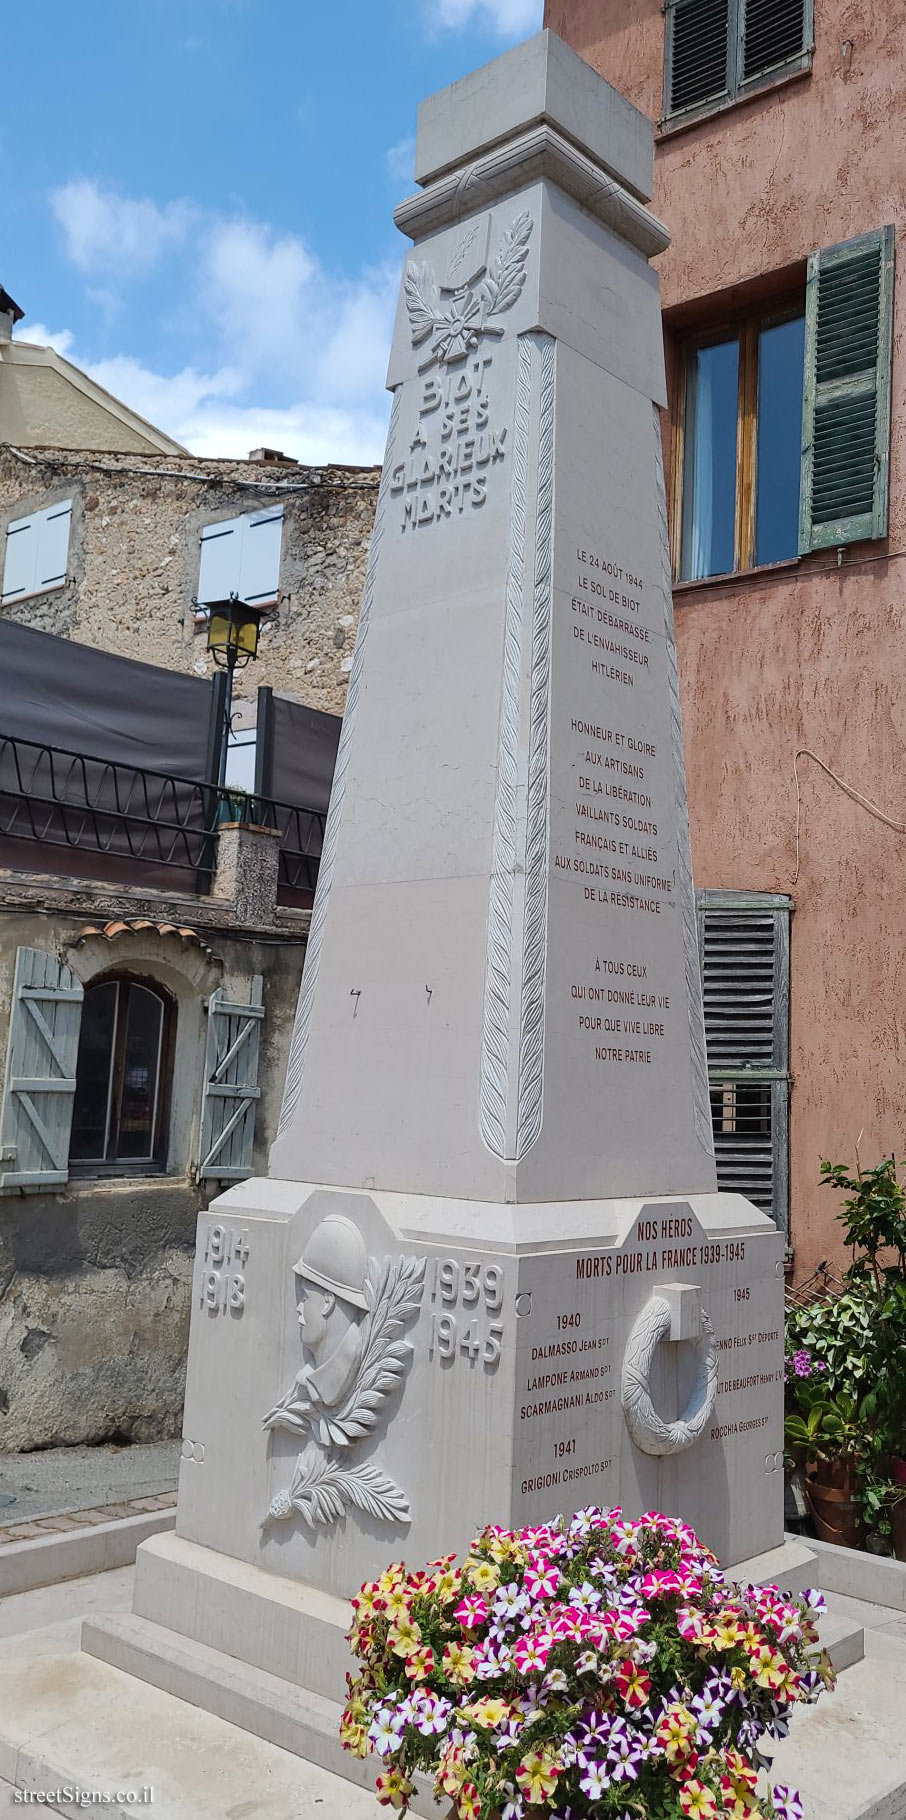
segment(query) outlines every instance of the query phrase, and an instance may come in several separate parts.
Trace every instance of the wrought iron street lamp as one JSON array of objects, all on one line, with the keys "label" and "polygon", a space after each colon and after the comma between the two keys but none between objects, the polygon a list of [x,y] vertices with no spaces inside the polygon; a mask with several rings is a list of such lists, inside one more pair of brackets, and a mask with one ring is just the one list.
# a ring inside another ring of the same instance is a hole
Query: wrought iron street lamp
[{"label": "wrought iron street lamp", "polygon": [[208,613],[207,632],[207,647],[217,664],[227,670],[218,782],[222,788],[225,784],[231,717],[233,678],[235,668],[243,668],[257,656],[262,610],[242,601],[234,593],[225,600],[202,603]]}]

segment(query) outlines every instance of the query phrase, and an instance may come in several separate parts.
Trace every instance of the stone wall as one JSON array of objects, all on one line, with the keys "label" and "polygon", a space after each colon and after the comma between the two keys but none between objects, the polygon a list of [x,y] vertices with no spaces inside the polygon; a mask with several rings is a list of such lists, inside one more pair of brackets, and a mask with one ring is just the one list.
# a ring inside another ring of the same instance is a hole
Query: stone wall
[{"label": "stone wall", "polygon": [[343,713],[379,476],[378,468],[305,468],[291,462],[198,460],[192,457],[73,454],[65,450],[15,451],[0,448],[0,556],[8,521],[65,498],[74,500],[67,585],[4,607],[4,613],[33,627],[130,657],[203,676],[213,667],[193,605],[198,584],[201,529],[207,524],[282,503],[284,518],[278,605],[263,623],[259,659],[236,677],[236,701],[252,696],[263,683],[324,712]]},{"label": "stone wall", "polygon": [[57,1189],[0,1193],[0,1452],[122,1438],[143,1441],[179,1435],[181,1426],[196,1220],[223,1184],[197,1181],[208,998],[218,986],[235,1001],[248,1003],[254,974],[264,979],[253,1171],[263,1175],[277,1120],[309,918],[301,911],[261,911],[252,929],[241,907],[224,895],[195,899],[19,875],[0,877],[0,1061],[6,1056],[14,966],[19,946],[52,952],[86,984],[112,973],[126,973],[163,988],[177,1008],[165,1171],[156,1174],[76,1177]]}]

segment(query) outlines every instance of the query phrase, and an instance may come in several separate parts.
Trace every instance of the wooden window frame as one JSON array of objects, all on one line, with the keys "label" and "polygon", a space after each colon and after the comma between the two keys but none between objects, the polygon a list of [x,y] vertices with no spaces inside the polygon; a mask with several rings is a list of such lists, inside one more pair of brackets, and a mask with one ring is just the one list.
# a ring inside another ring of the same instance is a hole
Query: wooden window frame
[{"label": "wooden window frame", "polygon": [[[671,561],[674,584],[692,587],[779,565],[756,563],[757,430],[758,426],[758,337],[763,330],[805,316],[805,293],[797,290],[692,334],[683,336],[678,349],[676,398],[671,427]],[[717,575],[682,579],[682,561],[686,432],[686,404],[691,360],[703,349],[732,339],[739,340],[737,407],[736,484],[733,569]],[[785,564],[798,558],[795,552],[780,561]]]},{"label": "wooden window frame", "polygon": [[127,1019],[119,988],[137,986],[153,994],[162,1003],[163,1011],[158,1059],[151,1156],[147,1158],[73,1159],[70,1154],[69,1171],[71,1179],[130,1178],[167,1173],[169,1130],[172,1102],[177,1013],[177,1005],[173,996],[160,981],[151,976],[119,971],[96,976],[85,985],[85,998],[96,987],[113,984],[118,987],[109,1088],[107,1136],[105,1143],[109,1143],[110,1105],[121,1105]]},{"label": "wooden window frame", "polygon": [[747,80],[743,79],[745,43],[744,17],[746,0],[728,0],[728,17],[726,86],[721,94],[675,111],[670,108],[673,55],[673,20],[681,0],[664,0],[665,37],[662,117],[658,123],[659,131],[666,134],[687,124],[723,112],[768,89],[787,83],[791,77],[811,72],[814,54],[814,0],[804,0],[803,47],[799,53]]}]

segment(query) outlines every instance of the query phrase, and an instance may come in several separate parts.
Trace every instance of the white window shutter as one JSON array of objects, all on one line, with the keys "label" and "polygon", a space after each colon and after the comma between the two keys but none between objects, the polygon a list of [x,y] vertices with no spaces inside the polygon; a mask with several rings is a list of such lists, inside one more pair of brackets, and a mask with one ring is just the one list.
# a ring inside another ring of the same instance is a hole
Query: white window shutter
[{"label": "white window shutter", "polygon": [[282,507],[248,516],[243,522],[239,598],[252,605],[264,605],[276,599],[278,593],[282,536],[283,512]]},{"label": "white window shutter", "polygon": [[37,514],[10,523],[7,529],[2,598],[4,603],[26,596],[34,591],[38,548]]},{"label": "white window shutter", "polygon": [[249,1005],[229,1001],[220,988],[208,1000],[208,1025],[204,1088],[202,1108],[199,1179],[232,1180],[246,1179],[252,1172],[256,1100],[260,1098],[258,1075],[260,1024],[264,1016],[261,975],[253,978]]},{"label": "white window shutter", "polygon": [[206,526],[202,529],[199,578],[197,600],[202,605],[215,601],[227,599],[232,593],[239,594],[242,519],[233,519]]},{"label": "white window shutter", "polygon": [[67,501],[46,511],[41,516],[43,522],[39,528],[36,584],[39,589],[48,588],[59,585],[66,580],[72,508],[72,501]]},{"label": "white window shutter", "polygon": [[0,1120],[0,1189],[26,1188],[35,1190],[67,1183],[69,1150],[83,990],[73,973],[48,952],[20,947],[17,951],[11,1006],[6,1071]]}]

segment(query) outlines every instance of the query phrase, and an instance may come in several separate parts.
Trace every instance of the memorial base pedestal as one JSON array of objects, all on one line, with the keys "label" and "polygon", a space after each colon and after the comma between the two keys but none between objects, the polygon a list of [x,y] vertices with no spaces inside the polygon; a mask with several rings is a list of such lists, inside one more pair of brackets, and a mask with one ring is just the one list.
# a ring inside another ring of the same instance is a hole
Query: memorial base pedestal
[{"label": "memorial base pedestal", "polygon": [[[782,1238],[769,1219],[740,1197],[720,1194],[516,1206],[267,1180],[239,1183],[214,1202],[199,1227],[177,1528],[138,1550],[133,1613],[84,1621],[85,1652],[361,1786],[373,1786],[374,1766],[340,1750],[338,1725],[348,1668],[349,1597],[395,1558],[416,1566],[449,1550],[463,1551],[487,1522],[518,1528],[588,1505],[667,1510],[686,1519],[740,1577],[800,1586],[815,1581],[812,1553],[783,1539],[782,1404]],[[370,1473],[399,1500],[397,1520],[376,1519],[353,1498],[332,1515],[317,1500],[319,1485],[374,1486]],[[385,1386],[371,1426],[349,1419],[357,1382]],[[441,1813],[425,1783],[413,1810],[428,1820]],[[320,1326],[311,1325],[308,1283],[316,1285]],[[359,1304],[348,1303],[356,1269],[365,1285]],[[379,1309],[390,1310],[381,1352]]]},{"label": "memorial base pedestal", "polygon": [[345,1599],[401,1554],[414,1564],[466,1546],[488,1522],[519,1528],[592,1504],[638,1514],[654,1508],[682,1516],[723,1561],[741,1561],[778,1545],[783,1537],[783,1239],[770,1219],[740,1196],[722,1193],[515,1205],[260,1179],[239,1183],[217,1199],[199,1224],[177,1526],[180,1538]]}]

